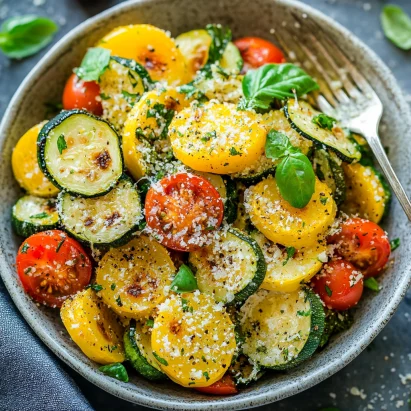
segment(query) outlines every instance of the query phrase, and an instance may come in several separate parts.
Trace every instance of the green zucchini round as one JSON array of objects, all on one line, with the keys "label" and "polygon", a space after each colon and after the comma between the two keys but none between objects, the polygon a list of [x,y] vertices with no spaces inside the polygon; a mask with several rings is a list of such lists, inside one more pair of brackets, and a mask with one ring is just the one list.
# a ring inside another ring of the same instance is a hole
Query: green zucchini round
[{"label": "green zucchini round", "polygon": [[54,229],[59,226],[59,216],[56,207],[56,200],[41,198],[30,195],[27,195],[20,198],[15,204],[12,209],[12,226],[16,234],[26,238],[38,232]]},{"label": "green zucchini round", "polygon": [[106,121],[84,110],[71,110],[62,112],[44,125],[39,134],[38,141],[38,160],[40,168],[55,186],[72,194],[87,197],[101,196],[111,190],[123,173],[123,161],[119,138],[114,128]]},{"label": "green zucchini round", "polygon": [[62,224],[66,231],[80,241],[95,246],[106,246],[117,247],[126,244],[131,238],[135,232],[139,230],[139,225],[143,218],[142,206],[138,190],[136,186],[129,177],[123,176],[114,188],[108,193],[103,196],[95,198],[86,198],[72,195],[66,192],[60,192],[58,199],[58,210]]},{"label": "green zucchini round", "polygon": [[152,381],[164,380],[167,376],[161,371],[156,362],[151,350],[150,336],[143,335],[141,324],[132,321],[129,328],[124,335],[124,346],[126,358],[136,370],[140,374],[145,378]]},{"label": "green zucchini round", "polygon": [[[242,306],[240,314],[240,322],[245,339],[242,347],[244,354],[250,357],[252,361],[263,367],[278,370],[285,370],[295,366],[311,357],[319,345],[324,328],[325,316],[323,307],[319,298],[309,287],[290,293],[281,293],[261,289]],[[278,324],[273,329],[270,324]]]},{"label": "green zucchini round", "polygon": [[345,131],[342,127],[334,127],[332,130],[320,127],[313,119],[321,113],[316,110],[308,103],[304,101],[297,101],[290,98],[284,108],[284,112],[292,127],[304,137],[326,146],[333,150],[342,160],[349,163],[360,160],[361,154],[357,146],[352,140],[349,133]]},{"label": "green zucchini round", "polygon": [[[227,305],[242,304],[249,297],[255,293],[264,280],[266,272],[266,264],[264,256],[256,241],[249,236],[237,229],[233,228],[229,228],[226,233],[221,233],[220,239],[215,241],[210,245],[189,254],[189,261],[195,272],[199,289],[203,293],[213,295],[216,301],[223,302]],[[213,275],[216,271],[218,275]]]},{"label": "green zucchini round", "polygon": [[230,178],[223,177],[223,180],[226,187],[226,197],[224,207],[224,215],[225,219],[228,224],[232,224],[237,218],[237,214],[239,199],[236,183]]}]

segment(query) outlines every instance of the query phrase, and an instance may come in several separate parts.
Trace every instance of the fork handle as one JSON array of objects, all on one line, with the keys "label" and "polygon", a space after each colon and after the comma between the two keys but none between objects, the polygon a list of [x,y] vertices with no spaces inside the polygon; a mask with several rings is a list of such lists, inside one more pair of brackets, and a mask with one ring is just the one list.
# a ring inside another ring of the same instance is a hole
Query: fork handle
[{"label": "fork handle", "polygon": [[390,163],[385,151],[382,145],[379,137],[376,132],[369,135],[364,135],[379,164],[391,188],[395,194],[405,213],[411,222],[411,203],[407,195]]}]

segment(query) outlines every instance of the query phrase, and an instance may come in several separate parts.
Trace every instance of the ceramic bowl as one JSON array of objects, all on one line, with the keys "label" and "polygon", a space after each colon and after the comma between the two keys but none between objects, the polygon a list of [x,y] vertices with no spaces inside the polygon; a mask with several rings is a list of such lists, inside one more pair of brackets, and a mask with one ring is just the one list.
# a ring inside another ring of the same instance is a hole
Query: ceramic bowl
[{"label": "ceramic bowl", "polygon": [[[401,246],[395,253],[394,263],[382,277],[382,291],[377,294],[366,293],[356,312],[356,322],[350,330],[334,338],[327,348],[300,366],[285,373],[269,373],[257,383],[230,397],[208,397],[170,383],[154,384],[134,374],[128,384],[107,377],[98,372],[98,365],[88,360],[70,339],[60,321],[58,312],[37,306],[24,294],[13,265],[20,240],[12,234],[10,222],[10,209],[21,193],[12,175],[10,161],[12,149],[20,136],[29,128],[42,120],[45,112],[43,103],[60,99],[64,84],[73,67],[78,66],[87,48],[116,26],[134,23],[149,23],[168,30],[174,35],[194,28],[203,27],[209,22],[226,24],[231,27],[235,36],[253,35],[273,39],[272,30],[291,23],[291,12],[308,15],[319,23],[364,73],[380,96],[385,108],[381,136],[385,145],[390,146],[390,158],[407,191],[411,193],[411,184],[408,166],[411,162],[411,147],[409,140],[411,117],[408,107],[390,71],[375,54],[349,32],[329,18],[302,3],[288,0],[209,0],[205,1],[185,0],[136,0],[123,3],[81,24],[58,42],[30,73],[15,94],[3,119],[0,129],[0,148],[2,155],[0,167],[0,267],[3,280],[19,310],[36,333],[55,354],[86,378],[108,392],[131,402],[159,409],[200,410],[204,409],[233,410],[261,405],[293,395],[322,381],[343,367],[360,353],[383,328],[395,311],[410,284],[411,252],[411,239],[408,221],[397,202],[393,201],[390,214],[383,224],[392,238],[401,237]],[[300,30],[302,41],[306,41],[304,30]]]}]

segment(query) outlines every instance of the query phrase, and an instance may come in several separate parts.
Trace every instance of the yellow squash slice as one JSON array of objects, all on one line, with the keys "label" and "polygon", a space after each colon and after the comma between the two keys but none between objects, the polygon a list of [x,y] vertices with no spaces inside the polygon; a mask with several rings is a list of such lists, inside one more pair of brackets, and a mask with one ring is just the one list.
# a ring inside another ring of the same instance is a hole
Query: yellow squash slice
[{"label": "yellow squash slice", "polygon": [[114,56],[132,59],[143,65],[149,73],[153,80],[163,80],[172,85],[178,85],[186,83],[190,81],[190,77],[187,70],[185,60],[180,51],[177,47],[174,40],[163,30],[151,25],[143,24],[118,27],[105,36],[97,43],[97,47],[110,49]]},{"label": "yellow squash slice", "polygon": [[104,301],[118,314],[130,318],[140,318],[150,314],[156,306],[165,300],[175,272],[175,267],[166,249],[160,244],[145,235],[131,241],[125,246],[118,248],[114,248],[107,252],[101,260],[97,269],[96,282],[103,287],[101,294]]},{"label": "yellow squash slice", "polygon": [[70,336],[88,358],[100,364],[107,364],[117,362],[123,362],[125,359],[123,347],[123,335],[124,331],[117,317],[101,300],[92,289],[88,289],[66,300],[61,308],[60,314],[64,325]]},{"label": "yellow squash slice", "polygon": [[174,111],[179,111],[188,106],[190,102],[185,95],[176,91],[176,89],[168,88],[169,89],[154,90],[144,94],[140,100],[134,107],[129,114],[122,135],[122,141],[124,160],[127,168],[136,180],[139,179],[148,173],[153,173],[156,169],[164,171],[164,161],[172,152],[169,140],[167,134],[167,129]]},{"label": "yellow squash slice", "polygon": [[279,247],[274,243],[266,238],[260,233],[255,230],[251,235],[258,243],[265,257],[267,265],[267,271],[263,282],[261,288],[268,290],[283,292],[292,292],[298,290],[303,282],[308,282],[321,268],[323,263],[327,261],[326,246],[322,244],[318,244],[312,248],[304,248],[296,250],[292,257],[287,257],[287,250]]},{"label": "yellow squash slice", "polygon": [[371,166],[364,166],[358,163],[350,164],[343,163],[343,167],[345,176],[347,189],[345,201],[340,208],[349,215],[354,215],[379,223],[384,214],[385,210],[390,199],[390,192],[384,186],[380,177]]},{"label": "yellow squash slice", "polygon": [[220,174],[226,174],[238,172],[253,164],[263,154],[266,138],[266,130],[261,124],[261,116],[249,111],[238,111],[235,105],[227,103],[223,104],[208,102],[201,106],[185,108],[175,116],[169,127],[169,134],[173,150],[176,157],[185,164],[195,170]]},{"label": "yellow squash slice", "polygon": [[46,122],[46,120],[28,130],[19,140],[13,151],[12,158],[12,168],[15,177],[20,186],[30,194],[41,197],[52,197],[58,194],[59,190],[49,181],[40,169],[38,165],[37,154],[37,140],[39,132]]},{"label": "yellow squash slice", "polygon": [[222,304],[216,304],[212,297],[197,291],[191,294],[173,295],[158,307],[158,314],[155,320],[151,338],[153,352],[163,372],[167,374],[170,379],[185,387],[203,387],[208,386],[219,380],[225,373],[230,365],[236,348],[236,342],[234,332],[234,327]]},{"label": "yellow squash slice", "polygon": [[274,178],[269,177],[251,188],[246,193],[245,200],[248,213],[249,212],[251,220],[255,227],[269,239],[274,242],[289,247],[294,247],[298,249],[305,247],[310,248],[314,247],[319,243],[323,242],[324,237],[334,221],[337,209],[330,190],[325,184],[316,179],[315,187],[315,191],[309,203],[303,209],[295,208],[282,198]]}]

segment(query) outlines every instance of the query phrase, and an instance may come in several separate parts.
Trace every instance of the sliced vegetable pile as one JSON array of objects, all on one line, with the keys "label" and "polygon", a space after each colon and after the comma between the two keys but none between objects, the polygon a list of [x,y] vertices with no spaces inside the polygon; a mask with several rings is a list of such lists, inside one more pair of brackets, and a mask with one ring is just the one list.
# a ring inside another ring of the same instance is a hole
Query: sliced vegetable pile
[{"label": "sliced vegetable pile", "polygon": [[286,62],[283,53],[267,40],[249,37],[232,41],[230,29],[215,24],[171,38],[164,30],[148,25],[132,25],[116,28],[88,50],[81,64],[68,79],[63,96],[63,112],[29,130],[18,142],[11,157],[15,178],[25,192],[12,209],[12,225],[17,235],[25,238],[17,254],[17,271],[25,291],[38,303],[60,309],[61,319],[71,337],[88,358],[102,365],[100,371],[127,383],[129,374],[122,363],[126,361],[142,376],[153,381],[169,379],[182,386],[206,394],[227,395],[260,378],[267,370],[287,370],[309,359],[335,333],[352,325],[351,309],[360,301],[364,286],[379,291],[376,277],[383,272],[393,248],[384,231],[377,225],[387,212],[391,193],[373,164],[365,139],[344,129],[338,121],[314,109],[304,98],[319,85],[300,68]]}]

